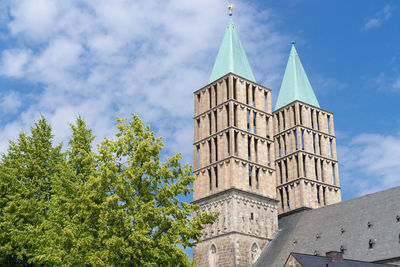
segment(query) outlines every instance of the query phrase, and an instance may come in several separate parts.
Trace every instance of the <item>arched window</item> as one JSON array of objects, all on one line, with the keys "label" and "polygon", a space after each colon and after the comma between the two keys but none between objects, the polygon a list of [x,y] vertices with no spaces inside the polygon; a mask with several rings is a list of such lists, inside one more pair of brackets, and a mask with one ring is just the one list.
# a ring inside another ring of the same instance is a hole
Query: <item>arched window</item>
[{"label": "arched window", "polygon": [[209,266],[212,267],[216,267],[217,265],[217,249],[215,245],[213,243],[210,248],[209,255]]},{"label": "arched window", "polygon": [[255,263],[258,258],[260,255],[260,250],[257,244],[255,243],[254,242],[251,248],[251,259],[252,263]]}]

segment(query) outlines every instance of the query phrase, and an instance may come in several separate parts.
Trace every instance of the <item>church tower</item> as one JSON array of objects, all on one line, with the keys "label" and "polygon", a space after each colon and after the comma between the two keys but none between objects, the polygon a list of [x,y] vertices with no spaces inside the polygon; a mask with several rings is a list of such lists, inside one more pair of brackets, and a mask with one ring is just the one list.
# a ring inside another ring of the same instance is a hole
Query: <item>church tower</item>
[{"label": "church tower", "polygon": [[193,202],[200,206],[200,212],[219,212],[219,217],[213,225],[206,226],[203,232],[202,242],[197,244],[193,251],[194,260],[201,266],[218,267],[231,266],[251,266],[271,240],[278,227],[278,201],[276,197],[275,156],[273,135],[274,131],[270,89],[256,83],[255,79],[240,41],[230,13],[228,24],[210,77],[209,84],[194,93],[194,174],[197,178],[194,184]]},{"label": "church tower", "polygon": [[320,108],[319,104],[301,63],[293,42],[286,69],[273,115],[274,119],[274,134],[275,146],[277,195],[280,201],[279,208],[279,214],[289,214],[297,210],[301,210],[305,208],[317,208],[342,201],[340,190],[336,149],[336,139],[334,133],[333,113]]}]

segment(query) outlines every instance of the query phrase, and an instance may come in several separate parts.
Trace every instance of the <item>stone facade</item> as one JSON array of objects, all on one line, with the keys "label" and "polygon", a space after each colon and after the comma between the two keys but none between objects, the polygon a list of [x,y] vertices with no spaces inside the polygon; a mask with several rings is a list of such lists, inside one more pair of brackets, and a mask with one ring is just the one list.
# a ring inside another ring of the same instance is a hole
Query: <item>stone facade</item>
[{"label": "stone facade", "polygon": [[274,118],[274,129],[276,168],[276,174],[277,194],[280,201],[279,211],[282,213],[306,207],[311,208],[316,208],[336,203],[341,201],[341,197],[336,146],[336,140],[334,132],[333,114],[329,112],[299,101],[295,101],[273,112]]},{"label": "stone facade", "polygon": [[214,224],[206,226],[203,232],[202,242],[197,245],[194,250],[194,257],[200,266],[250,266],[256,261],[262,250],[272,239],[273,234],[277,231],[277,219],[278,215],[277,200],[260,195],[234,188],[231,188],[199,200],[193,202],[201,206],[200,212],[219,212],[220,215]]},{"label": "stone facade", "polygon": [[[194,183],[193,201],[199,204],[202,211],[218,211],[220,215],[216,223],[204,229],[201,243],[194,248],[194,259],[202,266],[251,266],[258,254],[252,251],[259,251],[267,245],[278,228],[278,215],[306,208],[316,208],[340,202],[341,198],[333,118],[332,113],[296,100],[272,113],[271,90],[237,75],[230,73],[194,93],[194,174],[197,178]],[[230,190],[235,188],[236,195]]]},{"label": "stone facade", "polygon": [[276,198],[275,155],[273,137],[273,120],[271,102],[271,90],[231,73],[195,92],[194,133],[194,175],[198,177],[194,183],[194,203],[198,203],[203,211],[218,211],[220,215],[214,224],[205,228],[202,236],[203,242],[194,247],[194,258],[200,266],[251,266],[258,256],[262,248],[270,241],[278,226],[278,206]]}]

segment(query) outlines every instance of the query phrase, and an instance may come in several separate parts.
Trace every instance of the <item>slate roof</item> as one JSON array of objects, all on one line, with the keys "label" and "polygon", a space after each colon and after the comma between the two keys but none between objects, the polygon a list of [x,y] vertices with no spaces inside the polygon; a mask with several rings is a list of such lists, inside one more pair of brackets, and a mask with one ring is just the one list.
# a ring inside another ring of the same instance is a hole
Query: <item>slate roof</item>
[{"label": "slate roof", "polygon": [[283,266],[290,253],[293,252],[316,255],[324,255],[329,251],[344,251],[344,258],[370,262],[376,262],[400,257],[400,186],[390,189],[367,195],[332,205],[283,217],[279,221],[279,230],[275,235],[272,241],[263,252],[255,265],[259,267],[274,267]]},{"label": "slate roof", "polygon": [[287,64],[275,107],[275,111],[279,109],[294,101],[298,100],[316,107],[320,107],[317,99],[315,95],[312,87],[305,72],[293,42],[292,41],[292,46]]},{"label": "slate roof", "polygon": [[327,267],[373,267],[394,266],[392,265],[374,263],[370,263],[358,261],[344,259],[344,260],[340,262],[336,261],[332,261],[332,260],[326,257],[316,256],[304,254],[296,253],[292,253],[293,257],[304,267],[322,267],[320,266]]},{"label": "slate roof", "polygon": [[229,73],[233,73],[249,80],[253,82],[256,82],[250,66],[246,55],[233,22],[231,13],[229,19],[226,29],[222,42],[209,79],[209,83],[214,81]]}]

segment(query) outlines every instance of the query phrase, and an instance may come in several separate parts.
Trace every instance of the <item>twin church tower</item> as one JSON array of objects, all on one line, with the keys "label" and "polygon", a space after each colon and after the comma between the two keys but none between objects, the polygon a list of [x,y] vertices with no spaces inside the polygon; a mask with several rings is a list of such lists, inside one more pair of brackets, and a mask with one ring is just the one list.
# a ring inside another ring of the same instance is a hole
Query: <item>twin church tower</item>
[{"label": "twin church tower", "polygon": [[200,266],[250,266],[254,264],[263,249],[267,247],[278,230],[278,218],[306,209],[322,207],[341,201],[333,117],[331,112],[321,109],[300,60],[293,43],[274,112],[272,111],[271,90],[257,83],[254,77],[230,14],[229,21],[212,72],[208,85],[194,92],[194,174],[197,178],[194,184],[194,202],[200,206],[200,212],[219,211],[219,217],[213,225],[207,225],[203,232],[202,242],[197,244],[193,253],[194,258]]}]

